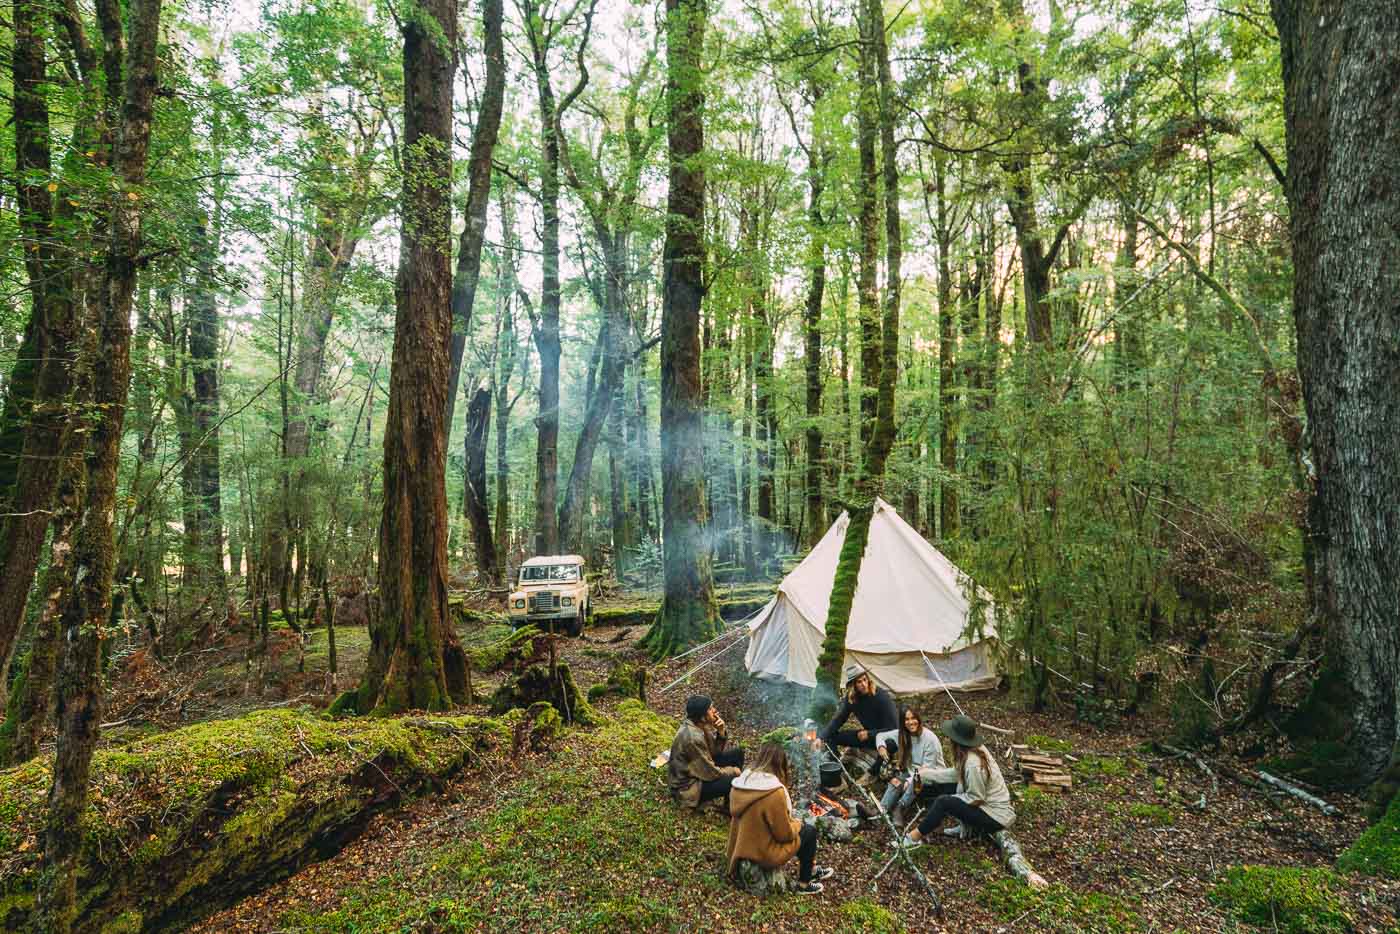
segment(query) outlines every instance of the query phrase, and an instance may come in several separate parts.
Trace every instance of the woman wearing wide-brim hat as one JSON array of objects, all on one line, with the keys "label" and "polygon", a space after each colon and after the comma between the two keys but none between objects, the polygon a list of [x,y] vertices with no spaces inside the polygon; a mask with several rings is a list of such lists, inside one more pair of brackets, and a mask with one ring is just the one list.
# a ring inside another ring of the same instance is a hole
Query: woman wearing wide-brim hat
[{"label": "woman wearing wide-brim hat", "polygon": [[[904,837],[903,845],[917,846],[947,818],[953,818],[972,831],[990,834],[1009,827],[1016,819],[1008,789],[994,757],[988,752],[976,721],[963,714],[942,722],[941,731],[953,744],[954,762],[951,768],[922,770],[919,775],[924,784],[956,783],[956,793],[937,796],[919,827]],[[958,828],[950,828],[946,833],[960,835]]]}]

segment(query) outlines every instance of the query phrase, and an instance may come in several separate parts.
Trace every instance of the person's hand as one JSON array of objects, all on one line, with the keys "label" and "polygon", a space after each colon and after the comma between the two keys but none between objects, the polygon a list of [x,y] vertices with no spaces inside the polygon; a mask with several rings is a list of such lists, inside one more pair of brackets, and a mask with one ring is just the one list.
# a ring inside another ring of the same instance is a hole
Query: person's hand
[{"label": "person's hand", "polygon": [[897,777],[892,779],[891,778],[891,783],[895,788],[901,789],[905,787],[905,779]]},{"label": "person's hand", "polygon": [[726,722],[717,714],[714,715],[713,725],[718,733],[724,733],[726,730]]},{"label": "person's hand", "polygon": [[981,808],[985,803],[983,799],[976,799],[968,803],[973,807]]},{"label": "person's hand", "polygon": [[863,729],[857,732],[857,737],[859,741],[863,742],[867,740],[869,736],[868,730]]},{"label": "person's hand", "polygon": [[889,756],[888,750],[885,746],[881,746],[877,749],[877,753],[880,758],[887,760]]}]

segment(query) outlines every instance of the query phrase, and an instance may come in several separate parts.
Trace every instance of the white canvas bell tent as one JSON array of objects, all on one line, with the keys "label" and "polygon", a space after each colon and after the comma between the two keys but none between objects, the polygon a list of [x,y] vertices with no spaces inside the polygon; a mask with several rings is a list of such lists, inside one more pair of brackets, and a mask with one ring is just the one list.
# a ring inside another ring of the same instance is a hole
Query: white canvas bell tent
[{"label": "white canvas bell tent", "polygon": [[[986,613],[979,633],[968,633],[969,605],[958,569],[881,499],[876,501],[847,631],[845,666],[854,661],[869,670],[881,684],[897,693],[919,693],[943,688],[967,690],[990,688],[999,680],[990,645],[996,634],[990,595],[979,589],[980,611]],[[777,594],[750,623],[746,667],[753,676],[814,687],[834,576],[849,520],[844,512],[809,554],[781,583]]]}]

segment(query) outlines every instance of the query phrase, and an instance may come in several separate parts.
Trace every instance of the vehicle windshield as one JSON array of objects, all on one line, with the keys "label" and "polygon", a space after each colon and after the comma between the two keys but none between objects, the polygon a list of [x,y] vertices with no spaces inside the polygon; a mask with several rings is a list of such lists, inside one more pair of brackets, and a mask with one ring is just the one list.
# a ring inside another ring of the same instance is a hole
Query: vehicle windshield
[{"label": "vehicle windshield", "polygon": [[557,582],[577,582],[579,578],[579,566],[572,564],[528,566],[521,569],[520,579],[521,583]]}]

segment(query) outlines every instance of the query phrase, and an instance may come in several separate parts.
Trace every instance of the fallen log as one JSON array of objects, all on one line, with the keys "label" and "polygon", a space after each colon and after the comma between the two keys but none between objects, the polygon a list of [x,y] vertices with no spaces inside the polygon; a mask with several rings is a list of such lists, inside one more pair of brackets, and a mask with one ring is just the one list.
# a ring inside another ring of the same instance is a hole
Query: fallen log
[{"label": "fallen log", "polygon": [[1158,747],[1178,758],[1187,758],[1211,781],[1211,794],[1218,797],[1219,790],[1217,778],[1214,771],[1210,768],[1200,756],[1192,752],[1161,742]]},{"label": "fallen log", "polygon": [[1048,887],[1048,881],[1036,872],[1025,857],[1019,844],[1008,830],[1001,830],[991,836],[999,851],[1004,864],[1014,876],[1033,889],[1040,890]]},{"label": "fallen log", "polygon": [[1339,808],[1304,790],[1293,783],[1262,770],[1258,770],[1257,774],[1262,781],[1316,808],[1329,817],[1340,816],[1341,812]]},{"label": "fallen log", "polygon": [[[362,831],[374,815],[443,785],[487,748],[505,748],[510,731],[496,720],[476,717],[435,717],[431,720],[357,719],[335,721],[279,708],[229,720],[208,722],[99,751],[93,761],[90,805],[84,817],[84,848],[78,864],[79,934],[115,929],[153,931],[181,928],[339,851]],[[44,757],[0,773],[0,853],[11,854],[0,865],[0,931],[30,930],[36,926],[42,871],[40,857],[51,757]]]}]

